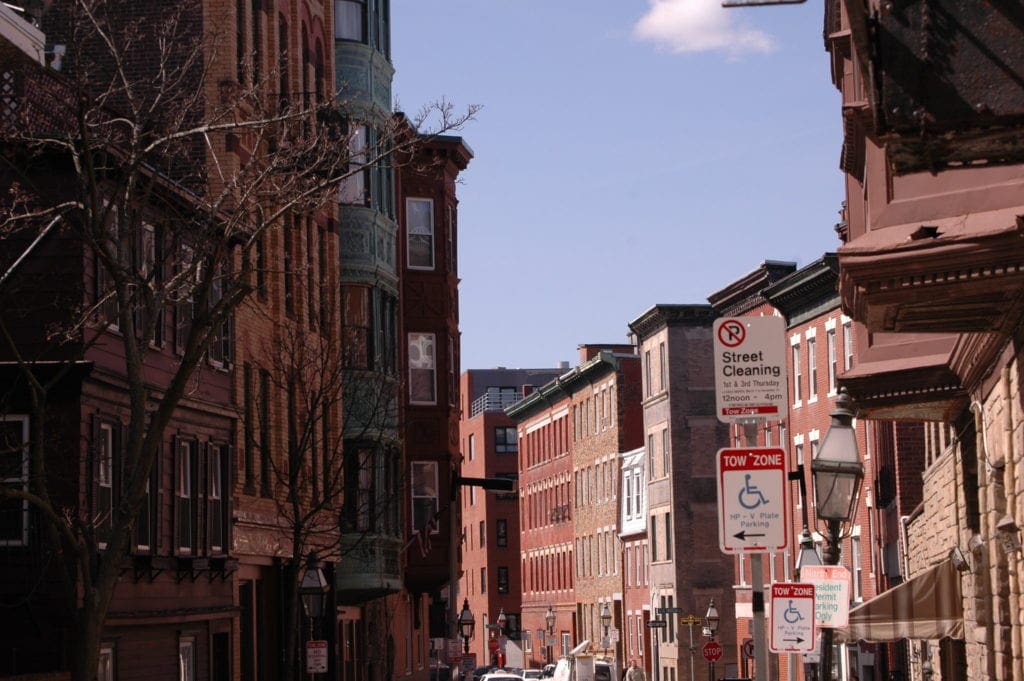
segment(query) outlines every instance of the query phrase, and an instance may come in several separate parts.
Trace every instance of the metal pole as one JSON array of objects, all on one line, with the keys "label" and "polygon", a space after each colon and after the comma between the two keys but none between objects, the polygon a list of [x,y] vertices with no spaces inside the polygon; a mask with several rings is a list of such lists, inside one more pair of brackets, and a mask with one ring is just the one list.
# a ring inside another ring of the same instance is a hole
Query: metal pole
[{"label": "metal pole", "polygon": [[[821,652],[819,670],[819,680],[824,681],[833,681],[833,630],[829,628],[822,628],[821,635]],[[838,565],[840,560],[841,543],[840,528],[840,520],[827,520],[827,535],[828,549],[825,553],[824,559],[825,565]]]},{"label": "metal pole", "polygon": [[764,576],[763,571],[762,554],[751,554],[752,585],[753,637],[755,652],[755,673],[759,681],[766,681],[770,680],[769,653],[766,642],[765,627]]},{"label": "metal pole", "polygon": [[694,616],[688,616],[689,636],[690,669],[690,675],[691,681],[695,681],[694,676],[694,655],[693,632]]}]

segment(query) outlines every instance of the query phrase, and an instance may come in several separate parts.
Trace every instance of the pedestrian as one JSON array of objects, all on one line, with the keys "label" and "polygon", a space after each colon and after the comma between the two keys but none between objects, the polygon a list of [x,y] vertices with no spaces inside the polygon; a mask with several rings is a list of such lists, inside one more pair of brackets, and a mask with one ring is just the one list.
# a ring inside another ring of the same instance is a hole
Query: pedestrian
[{"label": "pedestrian", "polygon": [[646,681],[646,676],[644,670],[636,665],[636,660],[632,659],[625,675],[625,681]]}]

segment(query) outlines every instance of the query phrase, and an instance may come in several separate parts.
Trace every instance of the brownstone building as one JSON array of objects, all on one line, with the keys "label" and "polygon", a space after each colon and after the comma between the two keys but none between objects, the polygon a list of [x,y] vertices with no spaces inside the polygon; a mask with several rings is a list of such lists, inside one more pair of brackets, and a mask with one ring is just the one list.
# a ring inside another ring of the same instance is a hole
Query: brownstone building
[{"label": "brownstone building", "polygon": [[648,674],[652,674],[651,661],[652,630],[645,625],[652,617],[649,576],[647,522],[647,489],[645,469],[646,455],[644,446],[621,454],[619,519],[618,530],[622,548],[623,626],[619,633],[623,664],[628,666],[630,661],[634,661]]},{"label": "brownstone building", "polygon": [[[863,626],[854,635],[870,641],[906,641],[912,653],[897,671],[918,678],[1010,679],[1023,677],[1020,556],[1021,428],[1020,351],[1022,318],[1020,262],[1024,147],[1019,140],[1024,111],[1022,29],[1017,17],[997,5],[953,2],[897,4],[834,0],[825,3],[825,31],[834,82],[842,93],[844,140],[840,164],[845,174],[847,198],[839,253],[839,285],[844,309],[863,326],[858,345],[858,364],[842,379],[865,418],[925,422],[923,474],[906,486],[899,467],[888,468],[885,501],[895,503],[894,491],[920,501],[902,520],[904,533],[899,559],[886,561],[906,582],[895,589],[902,594],[935,587],[952,596],[940,609],[904,608],[881,626]],[[885,592],[864,607],[885,609],[893,600]],[[891,440],[891,432],[879,428],[878,437]]]}]

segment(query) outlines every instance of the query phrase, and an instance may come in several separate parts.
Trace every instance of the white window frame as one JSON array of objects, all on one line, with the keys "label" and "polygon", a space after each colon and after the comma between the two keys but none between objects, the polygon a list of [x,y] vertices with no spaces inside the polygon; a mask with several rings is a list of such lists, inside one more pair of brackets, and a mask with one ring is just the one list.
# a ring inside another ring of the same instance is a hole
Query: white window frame
[{"label": "white window frame", "polygon": [[[27,492],[30,471],[29,462],[29,415],[0,415],[0,422],[21,422],[22,455],[20,475],[0,478],[0,484],[7,486],[20,486],[23,491]],[[29,506],[27,500],[22,500],[21,505],[21,540],[0,539],[0,546],[27,546],[29,542],[28,532],[29,524]]]},{"label": "white window frame", "polygon": [[833,396],[837,394],[838,378],[839,367],[838,358],[836,323],[835,318],[830,318],[825,323],[827,356],[828,370],[828,396]]},{"label": "white window frame", "polygon": [[179,638],[178,666],[179,672],[179,681],[196,681],[196,640],[194,636],[188,636]]},{"label": "white window frame", "polygon": [[811,404],[816,402],[818,398],[818,371],[816,357],[816,335],[813,329],[809,329],[806,336],[808,391],[807,404]]},{"label": "white window frame", "polygon": [[[101,525],[106,525],[109,530],[110,522],[109,514],[113,514],[113,469],[114,441],[115,433],[113,424],[102,420],[99,425],[102,447],[97,442],[97,469],[96,484],[99,489],[98,495],[106,494],[108,500],[107,519],[96,518],[95,522]],[[98,541],[97,546],[101,549],[106,549],[107,541]]]},{"label": "white window frame", "polygon": [[793,407],[796,408],[802,406],[802,384],[801,344],[799,335],[795,335],[790,338],[791,352],[791,360],[793,375]]},{"label": "white window frame", "polygon": [[[439,508],[439,486],[438,461],[411,461],[410,466],[410,500],[411,506],[410,513],[411,531],[416,532],[421,531],[437,513]],[[417,501],[428,500],[432,500],[432,510],[429,518],[417,517]],[[425,474],[428,487],[418,487],[418,483]],[[431,534],[439,534],[439,526],[431,529]],[[424,491],[432,492],[432,494],[424,493]]]},{"label": "white window frame", "polygon": [[[436,334],[427,332],[407,332],[407,339],[409,374],[409,398],[410,404],[419,405],[432,405],[437,404],[437,369],[436,346]],[[413,388],[413,371],[429,371],[430,379],[431,395],[430,399],[414,399]],[[417,358],[413,358],[414,343],[417,348]]]},{"label": "white window frame", "polygon": [[[421,270],[434,270],[436,266],[435,249],[434,203],[432,199],[419,197],[406,197],[406,261],[408,269]],[[415,241],[428,243],[429,264],[413,264],[411,244]],[[418,225],[413,225],[413,216],[417,214],[412,207],[416,203],[427,204],[429,220],[428,224]]]},{"label": "white window frame", "polygon": [[853,347],[852,324],[852,320],[844,316],[842,317],[843,339],[844,371],[849,371],[853,365]]}]

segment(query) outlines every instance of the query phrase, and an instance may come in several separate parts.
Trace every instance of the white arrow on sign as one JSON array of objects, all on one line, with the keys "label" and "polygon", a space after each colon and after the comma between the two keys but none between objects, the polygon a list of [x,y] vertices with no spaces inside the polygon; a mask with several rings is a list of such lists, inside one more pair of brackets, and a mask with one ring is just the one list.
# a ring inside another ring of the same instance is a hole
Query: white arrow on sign
[{"label": "white arrow on sign", "polygon": [[814,600],[814,585],[795,583],[772,583],[770,609],[772,626],[769,646],[769,650],[774,653],[807,653],[813,650],[815,646]]},{"label": "white arrow on sign", "polygon": [[728,554],[766,553],[782,551],[787,548],[791,524],[788,497],[787,472],[785,452],[780,448],[755,448],[737,449],[728,448],[719,450],[717,459],[719,510],[719,539],[722,552]]}]

